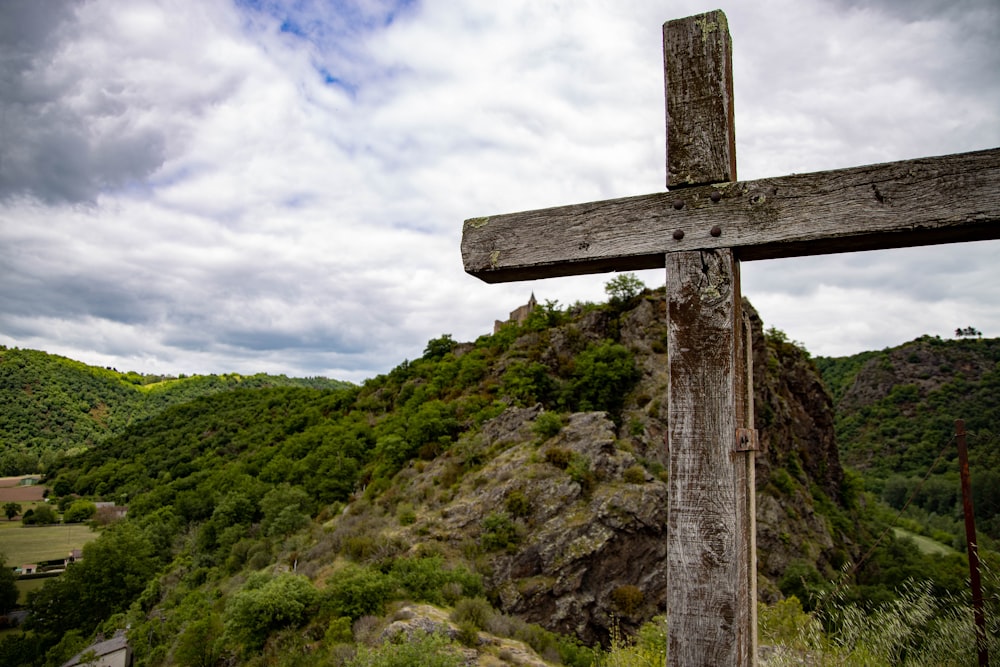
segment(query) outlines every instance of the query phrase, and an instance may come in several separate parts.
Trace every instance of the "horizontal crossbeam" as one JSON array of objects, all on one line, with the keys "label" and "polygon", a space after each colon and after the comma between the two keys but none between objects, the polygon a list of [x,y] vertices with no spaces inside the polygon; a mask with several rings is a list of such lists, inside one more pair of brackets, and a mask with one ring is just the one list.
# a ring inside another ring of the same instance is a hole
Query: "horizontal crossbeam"
[{"label": "horizontal crossbeam", "polygon": [[731,247],[740,261],[894,248],[1000,238],[1000,148],[822,172],[684,188],[661,193],[465,220],[461,251],[466,272],[491,283],[593,273],[664,267],[666,253]]}]

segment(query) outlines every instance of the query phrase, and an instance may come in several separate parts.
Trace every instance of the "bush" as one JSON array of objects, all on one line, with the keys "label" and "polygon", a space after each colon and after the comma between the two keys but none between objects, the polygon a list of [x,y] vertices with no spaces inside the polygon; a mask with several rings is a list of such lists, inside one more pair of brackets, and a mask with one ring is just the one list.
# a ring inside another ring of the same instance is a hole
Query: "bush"
[{"label": "bush", "polygon": [[346,667],[412,667],[418,665],[422,667],[460,667],[464,662],[463,657],[446,637],[439,634],[428,634],[410,636],[399,636],[393,641],[384,643],[375,647],[360,646],[357,655],[347,663]]},{"label": "bush", "polygon": [[513,548],[520,540],[520,532],[508,513],[504,512],[494,512],[487,516],[482,523],[481,545],[487,551]]},{"label": "bush", "polygon": [[320,595],[306,577],[285,573],[272,578],[264,574],[253,574],[243,587],[232,596],[225,608],[224,617],[225,634],[231,639],[243,644],[247,649],[256,650],[260,648],[271,631],[285,626],[301,624],[313,611]]},{"label": "bush", "polygon": [[536,362],[515,361],[508,366],[501,379],[501,392],[519,406],[529,406],[538,403],[550,403],[556,385],[549,374],[548,368],[543,364]]},{"label": "bush", "polygon": [[401,525],[405,526],[407,525],[411,525],[416,522],[417,517],[416,513],[412,505],[408,503],[401,503],[397,506],[396,513],[397,519]]},{"label": "bush", "polygon": [[593,489],[597,482],[597,478],[591,469],[589,460],[585,457],[581,455],[574,455],[566,469],[567,473],[573,481],[579,484],[583,493],[587,494]]},{"label": "bush", "polygon": [[263,516],[261,526],[265,535],[287,535],[308,525],[310,518],[311,499],[307,492],[300,487],[283,483],[268,492],[261,501],[260,505]]},{"label": "bush", "polygon": [[355,565],[349,565],[342,570],[333,575],[327,583],[327,587],[323,594],[322,606],[334,616],[346,616],[356,620],[367,615],[381,615],[384,611],[385,604],[391,597],[397,585],[393,578],[374,569]]},{"label": "bush", "polygon": [[97,509],[96,504],[92,502],[84,500],[76,500],[67,509],[64,515],[63,519],[65,523],[75,523],[87,521],[96,513]]},{"label": "bush", "polygon": [[477,629],[483,630],[487,629],[490,620],[495,616],[496,612],[487,600],[481,597],[475,598],[463,598],[456,603],[455,608],[450,615],[450,619],[457,624],[467,623]]},{"label": "bush", "polygon": [[553,412],[543,411],[536,418],[532,426],[532,431],[539,439],[543,441],[555,436],[561,431],[563,425],[561,416],[557,413]]},{"label": "bush", "polygon": [[646,473],[644,468],[639,465],[635,465],[626,469],[623,473],[623,478],[625,482],[632,484],[644,484],[646,480]]},{"label": "bush", "polygon": [[528,516],[531,510],[530,503],[528,499],[522,491],[516,489],[508,492],[505,502],[505,506],[508,513],[513,517],[522,518]]},{"label": "bush", "polygon": [[446,602],[446,589],[449,584],[457,584],[464,595],[475,595],[482,592],[482,583],[478,576],[461,567],[446,570],[444,559],[439,556],[421,558],[402,558],[394,561],[389,574],[411,599],[441,605]]},{"label": "bush", "polygon": [[813,608],[826,582],[813,564],[803,560],[795,560],[787,567],[778,584],[779,590],[787,597],[793,596],[800,600],[807,611]]},{"label": "bush", "polygon": [[569,465],[573,457],[573,452],[567,448],[559,447],[549,447],[545,452],[545,461],[561,469],[565,470]]},{"label": "bush", "polygon": [[565,388],[561,402],[572,411],[606,411],[618,422],[627,395],[641,376],[641,372],[636,365],[634,355],[625,346],[606,339],[600,343],[591,345],[577,356],[571,378]]},{"label": "bush", "polygon": [[625,616],[632,616],[639,610],[644,600],[644,595],[640,588],[633,585],[623,585],[614,589],[610,595],[612,603],[619,612]]}]

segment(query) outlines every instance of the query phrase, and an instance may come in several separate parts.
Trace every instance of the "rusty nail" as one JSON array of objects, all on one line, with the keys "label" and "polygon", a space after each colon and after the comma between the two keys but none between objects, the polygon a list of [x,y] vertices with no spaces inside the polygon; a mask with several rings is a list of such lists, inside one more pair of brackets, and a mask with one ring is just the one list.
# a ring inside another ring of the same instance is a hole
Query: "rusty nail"
[{"label": "rusty nail", "polygon": [[683,208],[684,206],[684,201],[679,199],[674,201],[673,205],[674,209],[679,210]]},{"label": "rusty nail", "polygon": [[683,239],[685,234],[684,230],[678,229],[673,232],[673,237],[674,239],[679,241]]},{"label": "rusty nail", "polygon": [[722,193],[717,190],[711,193],[710,198],[712,202],[717,203],[722,200]]},{"label": "rusty nail", "polygon": [[715,237],[719,237],[721,235],[722,231],[721,227],[718,225],[716,225],[711,228],[710,232],[711,236]]}]

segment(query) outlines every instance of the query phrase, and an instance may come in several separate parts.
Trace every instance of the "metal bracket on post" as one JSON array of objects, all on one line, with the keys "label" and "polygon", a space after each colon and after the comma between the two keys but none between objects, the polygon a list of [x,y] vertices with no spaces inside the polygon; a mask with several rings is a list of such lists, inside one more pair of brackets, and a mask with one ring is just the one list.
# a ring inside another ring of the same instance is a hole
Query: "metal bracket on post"
[{"label": "metal bracket on post", "polygon": [[738,452],[759,451],[758,436],[758,432],[756,429],[736,428],[736,438],[734,451]]}]

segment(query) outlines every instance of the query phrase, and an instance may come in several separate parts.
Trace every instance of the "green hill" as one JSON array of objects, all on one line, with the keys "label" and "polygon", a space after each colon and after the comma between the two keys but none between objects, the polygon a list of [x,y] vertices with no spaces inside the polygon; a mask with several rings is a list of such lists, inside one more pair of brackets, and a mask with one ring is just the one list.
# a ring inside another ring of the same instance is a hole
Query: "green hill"
[{"label": "green hill", "polygon": [[897,347],[841,358],[817,358],[817,364],[835,399],[837,437],[843,462],[862,473],[866,486],[893,507],[900,510],[912,495],[910,516],[931,527],[953,547],[965,548],[957,451],[953,436],[956,418],[965,420],[977,526],[984,545],[995,548],[1000,541],[1000,445],[997,434],[1000,427],[1000,339],[967,339],[947,340],[926,336]]},{"label": "green hill", "polygon": [[261,374],[251,376],[229,375],[200,375],[178,378],[117,371],[93,366],[45,352],[0,346],[0,445],[0,475],[14,475],[46,471],[61,454],[78,452],[124,431],[129,424],[149,418],[169,407],[203,396],[239,388],[257,388],[279,386],[303,386],[334,389],[345,387],[348,383],[322,378],[299,379]]},{"label": "green hill", "polygon": [[[669,586],[664,573],[666,520],[665,297],[660,289],[606,304],[544,305],[523,322],[463,344],[446,335],[429,341],[422,356],[353,388],[333,389],[294,386],[230,387],[135,418],[80,452],[53,461],[47,472],[55,503],[78,496],[129,504],[128,519],[105,528],[77,563],[31,598],[28,632],[0,645],[31,657],[10,664],[61,664],[72,642],[127,626],[137,665],[306,665],[459,664],[455,651],[482,664],[590,665],[617,636],[637,637],[662,662],[662,617]],[[747,303],[753,330],[756,421],[764,448],[757,457],[758,582],[767,638],[782,627],[839,628],[819,607],[847,608],[856,620],[881,603],[893,604],[906,581],[928,581],[921,600],[942,610],[908,624],[923,635],[942,635],[966,576],[959,553],[918,549],[904,532],[876,541],[888,526],[876,498],[865,492],[859,474],[842,466],[834,434],[834,401],[808,354],[775,330],[767,333]],[[856,362],[850,371],[855,385],[868,373]]]}]

